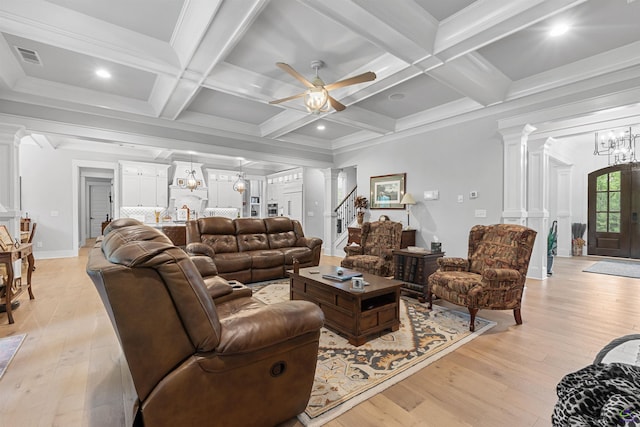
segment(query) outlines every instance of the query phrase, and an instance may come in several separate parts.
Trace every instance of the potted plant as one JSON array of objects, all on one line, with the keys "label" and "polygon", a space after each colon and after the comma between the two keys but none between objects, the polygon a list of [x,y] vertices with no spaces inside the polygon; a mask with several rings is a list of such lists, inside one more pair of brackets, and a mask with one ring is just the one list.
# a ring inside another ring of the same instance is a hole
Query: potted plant
[{"label": "potted plant", "polygon": [[583,252],[583,248],[586,242],[583,238],[587,225],[582,223],[572,223],[572,256],[582,256]]},{"label": "potted plant", "polygon": [[368,200],[366,197],[362,196],[357,196],[354,201],[354,206],[356,209],[356,214],[358,226],[362,226],[364,219],[364,214],[366,209],[368,205]]}]

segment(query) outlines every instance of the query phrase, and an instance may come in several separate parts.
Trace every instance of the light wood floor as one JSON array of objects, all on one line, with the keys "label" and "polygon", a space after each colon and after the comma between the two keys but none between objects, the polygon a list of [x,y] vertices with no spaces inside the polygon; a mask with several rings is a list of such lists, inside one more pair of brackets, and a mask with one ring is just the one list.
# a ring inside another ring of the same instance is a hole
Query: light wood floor
[{"label": "light wood floor", "polygon": [[[597,352],[613,338],[632,333],[640,333],[640,279],[630,279],[582,272],[596,257],[556,258],[553,276],[545,281],[528,280],[522,311],[524,325],[516,326],[510,311],[480,311],[479,316],[498,322],[496,327],[409,378],[391,387],[327,424],[334,427],[345,426],[549,426],[552,409],[556,400],[555,387],[562,376],[590,364]],[[120,367],[121,353],[113,330],[93,285],[85,272],[86,250],[77,258],[37,261],[37,269],[33,275],[35,300],[29,301],[26,295],[20,296],[21,306],[14,313],[16,323],[8,326],[6,314],[0,314],[0,337],[27,332],[27,338],[0,383],[0,426],[122,426],[130,414],[125,415],[123,383]],[[339,258],[323,258],[323,263],[335,264]],[[295,419],[284,424],[289,427],[302,425]]]}]

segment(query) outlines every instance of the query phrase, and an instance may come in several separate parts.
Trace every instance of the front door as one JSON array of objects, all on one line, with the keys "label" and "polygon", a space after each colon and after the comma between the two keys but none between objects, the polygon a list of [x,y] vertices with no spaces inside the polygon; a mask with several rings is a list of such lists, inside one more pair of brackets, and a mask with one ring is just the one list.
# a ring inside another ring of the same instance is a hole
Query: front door
[{"label": "front door", "polygon": [[632,164],[624,164],[609,167],[592,172],[588,178],[588,254],[621,257],[640,258],[640,230],[637,217],[640,213],[640,169]]}]

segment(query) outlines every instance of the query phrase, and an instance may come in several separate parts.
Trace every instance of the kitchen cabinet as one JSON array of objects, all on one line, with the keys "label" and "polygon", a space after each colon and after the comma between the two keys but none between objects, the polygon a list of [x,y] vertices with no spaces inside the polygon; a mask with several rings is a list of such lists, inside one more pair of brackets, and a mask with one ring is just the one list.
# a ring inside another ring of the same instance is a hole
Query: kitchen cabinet
[{"label": "kitchen cabinet", "polygon": [[169,165],[152,164],[133,162],[121,162],[121,173],[122,201],[121,205],[124,207],[161,207],[166,208],[168,201],[168,173]]},{"label": "kitchen cabinet", "polygon": [[233,174],[233,172],[221,173],[220,171],[216,171],[208,174],[208,208],[233,208],[242,209],[243,203],[243,195],[233,189],[233,185],[238,176]]},{"label": "kitchen cabinet", "polygon": [[[298,220],[302,222],[304,209],[303,202],[303,176],[302,169],[295,169],[289,171],[267,176],[267,185],[268,207],[273,206],[277,206],[277,216],[283,216]],[[268,210],[268,215],[272,217],[272,213]]]}]

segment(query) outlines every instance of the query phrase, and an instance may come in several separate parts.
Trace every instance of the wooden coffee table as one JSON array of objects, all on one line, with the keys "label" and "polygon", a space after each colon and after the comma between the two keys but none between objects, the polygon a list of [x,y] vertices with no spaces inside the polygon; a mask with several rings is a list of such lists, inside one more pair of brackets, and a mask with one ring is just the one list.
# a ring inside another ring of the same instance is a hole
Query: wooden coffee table
[{"label": "wooden coffee table", "polygon": [[298,273],[290,272],[290,299],[311,301],[319,306],[325,314],[325,325],[347,337],[350,343],[355,346],[359,346],[365,343],[369,335],[388,329],[395,332],[400,326],[399,311],[400,290],[404,282],[397,280],[385,278],[365,273],[363,277],[368,284],[363,292],[351,291],[351,280],[342,282],[324,279],[322,275],[335,273],[338,267],[332,266],[320,266],[316,267],[301,268]]}]

